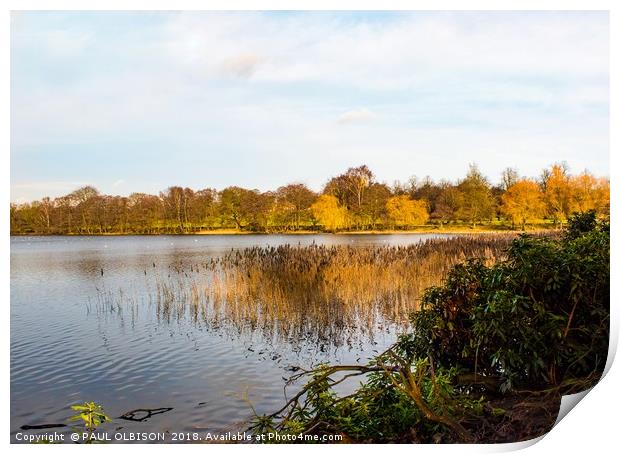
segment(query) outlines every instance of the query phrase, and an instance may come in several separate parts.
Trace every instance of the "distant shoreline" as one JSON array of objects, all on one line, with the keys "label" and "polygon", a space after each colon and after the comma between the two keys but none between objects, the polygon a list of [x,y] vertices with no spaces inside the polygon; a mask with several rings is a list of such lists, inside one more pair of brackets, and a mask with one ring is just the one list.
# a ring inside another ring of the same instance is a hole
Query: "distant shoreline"
[{"label": "distant shoreline", "polygon": [[533,228],[524,230],[513,229],[474,228],[462,227],[455,228],[428,228],[412,230],[375,230],[330,232],[306,230],[282,232],[254,232],[231,229],[211,230],[183,233],[92,233],[86,234],[82,233],[68,234],[33,234],[25,233],[15,234],[11,233],[10,237],[51,236],[74,237],[91,236],[194,236],[253,235],[270,236],[281,235],[300,236],[311,235],[394,235],[447,234],[494,234],[511,233],[515,234],[526,233],[535,233],[559,230],[556,228]]}]

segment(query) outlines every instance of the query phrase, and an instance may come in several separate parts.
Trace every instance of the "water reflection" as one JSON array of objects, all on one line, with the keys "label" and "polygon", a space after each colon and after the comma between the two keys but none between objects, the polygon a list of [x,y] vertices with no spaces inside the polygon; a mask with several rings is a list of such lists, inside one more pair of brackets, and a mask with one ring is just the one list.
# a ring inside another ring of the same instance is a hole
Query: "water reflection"
[{"label": "water reflection", "polygon": [[211,330],[223,330],[229,335],[246,336],[257,334],[269,342],[296,344],[317,344],[322,349],[355,344],[373,339],[374,333],[406,328],[408,315],[417,308],[423,290],[438,283],[450,267],[468,257],[479,257],[489,262],[496,261],[502,254],[511,236],[496,235],[487,237],[460,237],[443,240],[436,239],[406,246],[295,245],[259,246],[237,250],[200,262],[193,262],[185,257],[170,264],[163,270],[156,265],[144,270],[146,293],[141,296],[123,289],[100,291],[96,307],[97,313],[116,313],[120,319],[129,318],[133,324],[142,306],[141,299],[148,302],[158,321],[170,324],[183,319]]},{"label": "water reflection", "polygon": [[309,367],[320,362],[362,362],[394,341],[394,330],[414,306],[421,287],[438,278],[451,261],[457,261],[475,247],[481,254],[492,256],[499,246],[499,237],[488,244],[463,241],[446,246],[413,246],[433,235],[285,236],[248,235],[231,237],[11,237],[11,432],[16,433],[21,425],[64,423],[71,413],[68,406],[86,400],[100,402],[113,417],[138,408],[175,408],[141,422],[123,422],[124,429],[146,431],[222,429],[251,416],[248,397],[258,412],[269,412],[283,403],[283,380],[295,366]]}]

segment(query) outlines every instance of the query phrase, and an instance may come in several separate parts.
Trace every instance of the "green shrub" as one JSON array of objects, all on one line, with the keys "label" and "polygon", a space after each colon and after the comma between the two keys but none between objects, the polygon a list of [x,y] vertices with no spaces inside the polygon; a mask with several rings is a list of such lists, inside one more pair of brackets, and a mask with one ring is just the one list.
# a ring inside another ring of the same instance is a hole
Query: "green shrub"
[{"label": "green shrub", "polygon": [[405,352],[412,358],[428,356],[440,367],[453,367],[500,380],[503,390],[518,387],[544,387],[602,372],[606,361],[609,331],[609,226],[598,222],[588,213],[572,219],[565,234],[559,239],[534,238],[523,234],[510,245],[507,260],[488,268],[478,261],[470,261],[454,267],[448,275],[444,286],[428,289],[422,300],[422,310],[412,315],[413,334],[402,340]]}]

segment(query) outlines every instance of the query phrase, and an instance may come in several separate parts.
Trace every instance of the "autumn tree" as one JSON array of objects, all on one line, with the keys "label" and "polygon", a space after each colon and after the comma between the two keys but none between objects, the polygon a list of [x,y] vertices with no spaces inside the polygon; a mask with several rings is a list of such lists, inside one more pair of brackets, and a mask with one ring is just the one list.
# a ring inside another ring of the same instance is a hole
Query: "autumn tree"
[{"label": "autumn tree", "polygon": [[51,219],[53,208],[53,203],[49,201],[49,197],[42,200],[19,205],[11,204],[11,231],[17,231],[21,233],[33,233],[37,232],[46,233],[50,233],[51,223]]},{"label": "autumn tree", "polygon": [[98,219],[100,228],[103,232],[110,233],[112,232],[124,234],[130,229],[129,218],[130,220],[129,203],[128,198],[121,196],[104,195],[99,197],[98,208]]},{"label": "autumn tree", "polygon": [[512,220],[513,224],[519,224],[523,231],[527,222],[533,219],[540,217],[544,214],[545,207],[541,190],[537,183],[528,179],[522,179],[510,185],[501,197],[501,213],[508,218]]},{"label": "autumn tree", "polygon": [[348,210],[340,204],[339,200],[334,196],[326,194],[323,194],[311,205],[311,212],[319,224],[329,231],[335,231],[344,228],[348,222]]},{"label": "autumn tree", "polygon": [[296,183],[280,187],[276,192],[276,199],[279,205],[280,214],[283,214],[283,221],[288,224],[292,224],[295,230],[299,230],[301,223],[307,220],[310,214],[310,207],[318,196],[305,185],[300,183]]},{"label": "autumn tree", "polygon": [[372,183],[366,190],[361,210],[361,214],[372,228],[376,227],[380,220],[384,219],[387,215],[386,206],[388,200],[392,194],[388,186],[382,183]]},{"label": "autumn tree", "polygon": [[391,197],[386,204],[386,209],[388,217],[395,226],[402,227],[424,224],[428,221],[429,217],[427,206],[427,203],[423,200],[413,200],[404,195]]},{"label": "autumn tree", "polygon": [[164,217],[164,209],[162,201],[159,196],[141,193],[133,193],[128,197],[127,206],[130,213],[129,218],[129,225],[131,230],[136,233],[153,233],[157,232]]},{"label": "autumn tree", "polygon": [[267,231],[274,226],[274,222],[276,195],[273,191],[269,191],[262,193],[257,190],[253,190],[247,195],[243,209],[248,219],[248,227],[254,231]]},{"label": "autumn tree", "polygon": [[544,171],[541,180],[541,185],[544,189],[544,200],[546,207],[547,214],[553,219],[554,223],[562,223],[570,215],[573,201],[571,191],[570,179],[566,165],[558,164],[554,164],[549,171]]},{"label": "autumn tree", "polygon": [[361,209],[364,198],[364,194],[366,190],[371,184],[374,178],[374,175],[366,165],[364,165],[357,167],[348,169],[345,175],[347,179],[350,192],[352,193],[357,204],[357,210]]},{"label": "autumn tree", "polygon": [[70,195],[66,195],[55,199],[55,203],[57,208],[57,212],[58,218],[57,225],[60,231],[64,233],[73,233],[75,227],[76,222],[74,221],[75,213],[75,206],[72,199]]},{"label": "autumn tree", "polygon": [[23,228],[21,224],[21,220],[26,204],[19,205],[15,203],[10,203],[10,230],[11,234],[17,233],[18,234],[24,233]]},{"label": "autumn tree", "polygon": [[78,228],[80,233],[93,233],[93,206],[96,199],[99,195],[99,191],[92,186],[84,186],[74,191],[67,195],[71,207],[77,218]]},{"label": "autumn tree", "polygon": [[610,192],[609,180],[605,178],[597,178],[587,171],[570,179],[570,190],[572,198],[571,203],[572,211],[576,211],[582,213],[593,210],[601,214],[609,214]]},{"label": "autumn tree", "polygon": [[[523,226],[532,219],[545,215],[560,223],[573,213],[594,210],[601,215],[609,215],[610,183],[608,178],[599,178],[587,172],[574,176],[569,175],[567,164],[555,164],[541,174],[536,192],[533,180],[519,180],[516,170],[508,168],[502,174],[501,182],[492,188],[476,166],[471,167],[466,177],[456,184],[446,181],[436,183],[428,177],[421,180],[413,177],[405,183],[396,182],[391,187],[375,181],[373,173],[365,166],[353,167],[328,181],[321,199],[303,184],[295,183],[280,187],[274,192],[263,192],[232,186],[220,191],[213,189],[194,190],[174,185],[156,195],[134,193],[128,197],[102,194],[93,186],[84,186],[63,196],[18,204],[12,203],[10,207],[11,234],[92,234],[117,233],[191,233],[203,228],[235,228],[252,231],[297,230],[306,225],[327,230],[376,228],[382,225],[406,226],[426,222],[430,211],[430,219],[441,224],[457,220],[467,221],[473,225],[496,214]],[[544,204],[544,213],[540,213],[540,196]]]},{"label": "autumn tree", "polygon": [[365,201],[365,194],[367,190],[372,184],[374,179],[374,175],[366,165],[349,168],[345,173],[333,178],[329,180],[324,189],[323,193],[336,197],[341,205],[345,206],[359,221],[363,218],[362,207]]},{"label": "autumn tree", "polygon": [[232,186],[226,188],[220,192],[219,196],[220,200],[220,213],[225,223],[232,221],[237,229],[242,229],[255,222],[256,212],[260,205],[257,199],[259,192],[258,190],[250,190],[236,186]]},{"label": "autumn tree", "polygon": [[244,219],[244,215],[242,206],[244,197],[248,190],[236,186],[232,186],[226,188],[219,193],[220,205],[220,212],[223,222],[232,221],[239,230],[243,227]]},{"label": "autumn tree", "polygon": [[162,199],[165,212],[166,219],[174,225],[181,233],[185,232],[187,221],[188,223],[187,212],[188,199],[191,195],[189,188],[184,189],[184,188],[177,186],[173,186],[160,193],[160,198]]},{"label": "autumn tree", "polygon": [[494,204],[488,181],[481,173],[476,165],[471,165],[468,173],[464,180],[461,181],[458,188],[462,195],[462,203],[458,211],[457,215],[460,219],[465,220],[471,223],[474,228],[478,222],[492,217]]},{"label": "autumn tree", "polygon": [[41,201],[38,206],[39,206],[40,216],[45,227],[46,233],[49,233],[51,229],[51,222],[53,211],[55,207],[54,201],[48,197],[44,197]]},{"label": "autumn tree", "polygon": [[413,183],[411,187],[412,191],[410,195],[412,199],[422,199],[426,201],[428,207],[431,212],[435,210],[437,201],[441,195],[442,189],[441,185],[435,183],[430,176],[427,176],[420,182],[414,179],[409,180]]},{"label": "autumn tree", "polygon": [[407,181],[403,182],[399,180],[395,180],[391,186],[390,189],[393,196],[400,195],[407,195],[413,198],[418,190],[419,184],[418,178],[413,174]]},{"label": "autumn tree", "polygon": [[10,228],[12,233],[23,234],[37,233],[39,228],[41,227],[38,221],[38,211],[36,207],[36,202],[32,203],[24,203],[19,205],[15,204],[11,204]]},{"label": "autumn tree", "polygon": [[455,220],[457,219],[457,215],[463,204],[463,195],[454,185],[445,182],[442,186],[441,191],[435,203],[435,208],[431,214],[431,219],[439,220],[440,226],[444,223]]},{"label": "autumn tree", "polygon": [[189,202],[189,221],[194,225],[212,227],[217,215],[217,209],[216,205],[217,193],[216,189],[202,189],[195,192]]},{"label": "autumn tree", "polygon": [[519,176],[517,170],[508,166],[507,168],[502,171],[501,178],[501,182],[500,186],[503,191],[506,191],[512,186],[519,181]]}]

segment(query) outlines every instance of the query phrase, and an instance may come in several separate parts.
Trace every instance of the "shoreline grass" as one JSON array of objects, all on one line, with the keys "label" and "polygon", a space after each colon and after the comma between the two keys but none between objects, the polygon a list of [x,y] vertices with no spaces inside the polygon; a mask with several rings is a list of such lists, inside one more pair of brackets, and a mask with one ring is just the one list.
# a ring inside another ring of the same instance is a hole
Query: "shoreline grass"
[{"label": "shoreline grass", "polygon": [[533,234],[559,231],[557,227],[528,226],[525,230],[508,228],[504,226],[478,226],[474,228],[467,226],[445,226],[440,228],[436,226],[424,226],[416,229],[400,230],[389,229],[383,230],[358,230],[333,232],[308,230],[286,231],[274,231],[268,232],[227,229],[204,230],[183,233],[179,232],[167,233],[163,232],[147,233],[117,232],[97,233],[77,233],[51,234],[11,233],[10,237],[49,236],[74,237],[91,236],[210,236],[249,235],[275,236],[333,235],[337,236],[356,235],[405,235],[428,234],[448,235],[453,234],[519,234],[524,233]]}]

